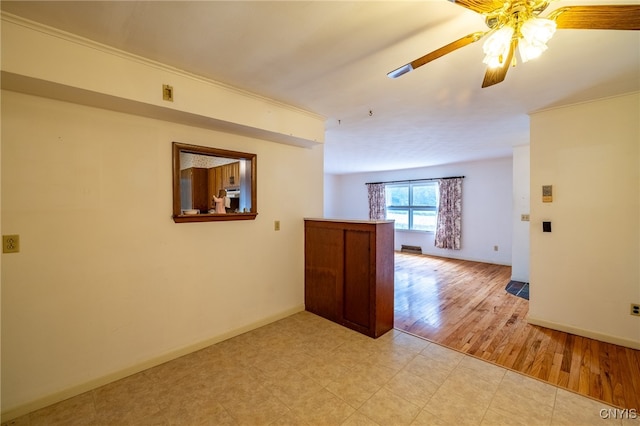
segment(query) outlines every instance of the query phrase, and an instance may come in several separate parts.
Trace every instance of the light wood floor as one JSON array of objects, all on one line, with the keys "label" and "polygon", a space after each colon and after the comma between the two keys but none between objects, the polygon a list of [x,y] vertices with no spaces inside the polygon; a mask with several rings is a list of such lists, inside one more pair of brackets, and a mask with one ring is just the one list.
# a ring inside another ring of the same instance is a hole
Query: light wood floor
[{"label": "light wood floor", "polygon": [[509,294],[503,289],[510,281],[511,267],[505,266],[401,253],[395,253],[395,327],[440,344],[579,393],[623,408],[640,410],[640,351],[528,324],[526,319],[529,301]]}]

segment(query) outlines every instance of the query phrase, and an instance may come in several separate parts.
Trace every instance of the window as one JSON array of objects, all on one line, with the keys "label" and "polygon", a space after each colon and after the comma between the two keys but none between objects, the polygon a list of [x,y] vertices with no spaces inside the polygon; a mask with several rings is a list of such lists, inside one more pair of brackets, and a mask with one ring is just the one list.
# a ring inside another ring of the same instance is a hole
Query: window
[{"label": "window", "polygon": [[411,230],[435,232],[438,201],[438,186],[436,181],[416,181],[415,182],[395,183],[387,184],[385,188],[386,198],[386,219],[391,220],[395,220],[395,229]]}]

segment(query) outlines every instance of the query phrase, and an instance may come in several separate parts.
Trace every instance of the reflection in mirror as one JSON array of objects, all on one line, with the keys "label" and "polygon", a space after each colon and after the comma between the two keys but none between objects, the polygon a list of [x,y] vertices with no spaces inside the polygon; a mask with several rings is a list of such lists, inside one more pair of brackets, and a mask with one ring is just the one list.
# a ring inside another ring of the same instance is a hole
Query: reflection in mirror
[{"label": "reflection in mirror", "polygon": [[175,222],[192,222],[234,220],[252,220],[257,215],[256,200],[256,155],[239,152],[173,142],[173,217]]}]

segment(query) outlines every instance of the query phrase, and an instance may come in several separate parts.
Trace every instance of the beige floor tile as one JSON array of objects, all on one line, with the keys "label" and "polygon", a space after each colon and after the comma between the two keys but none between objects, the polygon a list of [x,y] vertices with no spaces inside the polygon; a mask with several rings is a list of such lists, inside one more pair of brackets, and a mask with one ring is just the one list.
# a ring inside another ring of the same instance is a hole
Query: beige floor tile
[{"label": "beige floor tile", "polygon": [[[268,425],[271,426],[304,426],[309,424],[303,420],[296,416],[290,411],[285,414]],[[211,426],[218,426],[214,422]]]},{"label": "beige floor tile", "polygon": [[640,409],[637,410],[635,410],[632,414],[631,413],[627,419],[627,417],[623,417],[622,421],[622,425],[625,426],[640,426]]},{"label": "beige floor tile", "polygon": [[434,343],[431,343],[424,348],[420,353],[422,355],[430,358],[435,359],[447,364],[453,365],[457,365],[464,357],[462,353],[449,349]]},{"label": "beige floor tile", "polygon": [[555,402],[557,388],[547,383],[532,378],[513,371],[507,371],[498,389],[498,393],[507,396],[512,396],[521,395],[535,403],[547,406],[553,406]]},{"label": "beige floor tile", "polygon": [[411,374],[404,370],[402,370],[385,384],[384,388],[396,394],[401,396],[405,399],[421,408],[426,404],[439,387],[436,383],[422,377]]},{"label": "beige floor tile", "polygon": [[330,383],[326,387],[326,389],[351,406],[357,409],[373,395],[378,389],[372,390],[364,387],[356,380],[344,380],[338,379]]},{"label": "beige floor tile", "polygon": [[366,416],[359,412],[355,412],[344,422],[343,422],[341,426],[380,426],[380,425]]},{"label": "beige floor tile", "polygon": [[369,358],[368,362],[372,364],[392,369],[398,371],[405,367],[411,360],[417,356],[417,352],[414,352],[401,346],[393,345],[381,347]]},{"label": "beige floor tile", "polygon": [[[506,411],[497,411],[489,408],[485,414],[481,423],[481,426],[548,426],[550,422],[549,418],[537,419],[532,418],[529,416],[515,415]],[[573,426],[579,426],[578,424]]]},{"label": "beige floor tile", "polygon": [[355,412],[354,408],[327,390],[323,390],[314,394],[309,398],[297,402],[291,407],[291,411],[295,416],[310,425],[340,425],[350,416]]},{"label": "beige floor tile", "polygon": [[473,398],[466,397],[458,392],[458,389],[450,386],[441,386],[425,406],[424,410],[434,415],[441,420],[450,424],[467,425],[479,425],[487,410],[490,403],[483,398],[480,400]]},{"label": "beige floor tile", "polygon": [[94,398],[98,422],[103,422],[109,424],[127,424],[133,422],[139,419],[151,416],[161,411],[158,398],[160,390],[146,375],[140,373],[104,386],[93,391],[93,398]]},{"label": "beige floor tile", "polygon": [[265,381],[263,385],[266,391],[277,397],[282,402],[289,407],[293,406],[299,402],[311,398],[317,393],[323,390],[322,386],[311,378],[294,370],[290,370],[286,373],[276,377],[272,377]]},{"label": "beige floor tile", "polygon": [[409,425],[413,421],[420,411],[420,407],[406,400],[387,389],[381,389],[362,405],[357,411],[381,425]]},{"label": "beige floor tile", "polygon": [[[91,391],[31,413],[28,423],[23,424],[38,425],[76,425],[80,426],[95,420],[97,415],[93,398]],[[16,423],[17,426],[22,423]]]},{"label": "beige floor tile", "polygon": [[279,321],[43,409],[4,423],[2,426],[69,425],[236,425],[400,425],[404,424],[461,425],[574,425],[607,424],[623,426],[640,426],[640,420],[635,412],[607,411],[608,419],[600,419],[600,410],[611,408],[603,404],[496,366],[394,329],[377,339],[372,339],[307,312],[302,312]]},{"label": "beige floor tile", "polygon": [[410,425],[415,426],[420,426],[424,425],[433,426],[446,426],[457,425],[457,423],[448,422],[439,418],[426,410],[422,410]]},{"label": "beige floor tile", "polygon": [[427,379],[438,384],[442,384],[457,365],[459,361],[434,358],[419,354],[412,359],[404,368],[404,370],[411,374]]},{"label": "beige floor tile", "polygon": [[297,366],[296,369],[300,372],[313,379],[323,386],[326,386],[333,381],[339,380],[350,372],[352,367],[326,358],[319,359],[315,358],[310,358],[305,364]]},{"label": "beige floor tile", "polygon": [[468,356],[464,356],[461,360],[457,367],[459,369],[467,369],[472,371],[478,377],[490,383],[500,383],[503,379],[507,371],[506,369],[483,360]]},{"label": "beige floor tile", "polygon": [[233,425],[237,422],[221,404],[213,400],[213,396],[210,400],[202,399],[186,401],[180,406],[174,406],[172,412],[166,411],[161,412],[162,416],[167,420],[170,425],[174,426],[209,425],[207,424],[224,425]]},{"label": "beige floor tile", "polygon": [[266,425],[278,419],[286,414],[290,409],[276,397],[264,389],[260,387],[250,390],[246,390],[232,398],[226,400],[221,404],[226,410],[239,424],[252,425]]},{"label": "beige floor tile", "polygon": [[600,402],[592,400],[562,389],[558,388],[551,423],[553,425],[573,425],[578,424],[586,426],[591,425],[621,425],[623,417],[630,417],[627,411],[620,410]]},{"label": "beige floor tile", "polygon": [[477,369],[471,369],[464,366],[458,365],[448,376],[442,384],[440,389],[446,391],[451,391],[456,393],[467,400],[473,400],[474,402],[486,404],[487,408],[495,395],[505,371],[493,370],[499,372],[495,376],[489,373],[482,373]]},{"label": "beige floor tile", "polygon": [[394,337],[393,342],[394,346],[402,348],[410,352],[418,353],[426,348],[431,343],[426,340],[394,329]]},{"label": "beige floor tile", "polygon": [[534,424],[550,424],[555,401],[557,388],[550,385],[514,372],[508,371],[499,386],[490,406],[491,410],[500,414],[506,418],[512,416],[517,419],[521,418],[525,418]]},{"label": "beige floor tile", "polygon": [[[1,426],[30,426],[32,425],[29,414],[28,414],[17,418],[6,421],[2,423],[1,422]],[[40,423],[43,424],[48,424],[46,423]]]},{"label": "beige floor tile", "polygon": [[354,367],[348,373],[356,377],[363,382],[369,382],[380,388],[399,372],[399,370],[378,364],[369,359],[368,359]]}]

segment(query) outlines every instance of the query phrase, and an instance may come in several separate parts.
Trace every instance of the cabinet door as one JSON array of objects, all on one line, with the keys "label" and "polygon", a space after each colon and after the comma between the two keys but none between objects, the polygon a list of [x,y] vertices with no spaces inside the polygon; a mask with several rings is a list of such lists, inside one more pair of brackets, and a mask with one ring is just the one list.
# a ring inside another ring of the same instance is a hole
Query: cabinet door
[{"label": "cabinet door", "polygon": [[207,212],[209,207],[208,196],[208,170],[204,168],[192,168],[192,201],[194,209],[198,209],[202,212]]},{"label": "cabinet door", "polygon": [[239,162],[235,162],[228,165],[229,167],[229,186],[233,187],[237,187],[240,186],[240,171]]},{"label": "cabinet door", "polygon": [[213,200],[213,196],[218,196],[220,189],[223,189],[222,174],[222,170],[220,166],[212,168],[208,169],[209,180],[208,201],[209,209],[214,209],[215,207]]},{"label": "cabinet door", "polygon": [[343,255],[344,251],[343,238],[343,231],[339,229],[331,229],[308,226],[305,230],[305,306],[306,310],[338,323],[341,316],[340,309],[342,296],[343,276]]},{"label": "cabinet door", "polygon": [[222,172],[223,188],[238,187],[240,184],[240,171],[239,162],[233,162],[235,163],[226,164],[221,167]]},{"label": "cabinet door", "polygon": [[372,281],[371,248],[371,232],[356,230],[346,230],[344,255],[345,261],[344,272],[345,276],[343,284],[343,310],[342,314],[343,320],[369,330],[371,323],[371,302],[375,296],[371,292]]},{"label": "cabinet door", "polygon": [[181,171],[181,209],[197,209],[205,213],[208,209],[208,176],[207,169],[201,168],[189,168]]}]

